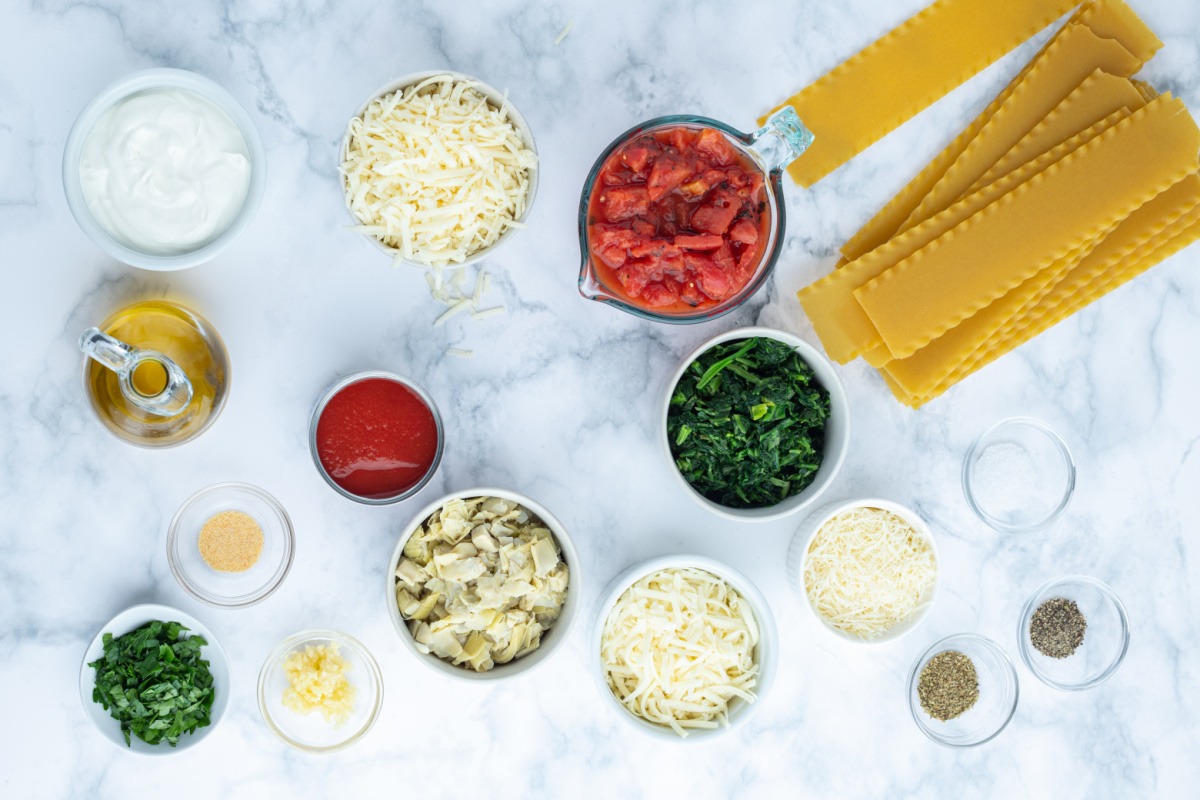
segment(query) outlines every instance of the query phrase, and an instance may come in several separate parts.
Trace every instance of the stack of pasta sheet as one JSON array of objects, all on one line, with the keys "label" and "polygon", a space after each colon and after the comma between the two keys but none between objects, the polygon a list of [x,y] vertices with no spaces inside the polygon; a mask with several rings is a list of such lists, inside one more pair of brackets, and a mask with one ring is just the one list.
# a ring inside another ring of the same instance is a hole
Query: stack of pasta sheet
[{"label": "stack of pasta sheet", "polygon": [[1003,92],[938,156],[842,248],[844,259],[831,274],[799,292],[800,300],[830,356],[842,364],[860,356],[879,369],[897,399],[915,409],[959,381],[1200,237],[1200,130],[1181,102],[1132,77],[1162,44],[1122,0],[1094,0],[1081,6]]}]

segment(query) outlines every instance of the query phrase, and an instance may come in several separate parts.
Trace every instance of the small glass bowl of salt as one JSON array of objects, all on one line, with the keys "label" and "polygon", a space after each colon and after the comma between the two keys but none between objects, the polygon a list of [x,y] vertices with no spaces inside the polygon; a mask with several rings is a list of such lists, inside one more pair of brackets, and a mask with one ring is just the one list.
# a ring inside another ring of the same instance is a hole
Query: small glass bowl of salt
[{"label": "small glass bowl of salt", "polygon": [[982,433],[967,451],[962,470],[962,481],[965,497],[973,512],[990,527],[1005,533],[1027,533],[1045,529],[1066,509],[1074,492],[1075,466],[1067,445],[1055,431],[1036,419],[1015,417],[1000,421]]}]

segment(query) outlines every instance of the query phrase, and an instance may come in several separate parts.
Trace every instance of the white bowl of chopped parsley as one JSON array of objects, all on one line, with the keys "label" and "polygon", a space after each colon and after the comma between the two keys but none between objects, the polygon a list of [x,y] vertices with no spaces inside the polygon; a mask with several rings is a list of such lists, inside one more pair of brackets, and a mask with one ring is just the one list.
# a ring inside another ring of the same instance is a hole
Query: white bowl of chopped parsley
[{"label": "white bowl of chopped parsley", "polygon": [[668,384],[662,407],[659,436],[673,474],[691,497],[714,514],[740,521],[767,521],[794,514],[814,502],[832,482],[847,455],[850,429],[849,410],[844,388],[830,361],[804,340],[783,331],[759,326],[732,330],[706,341],[685,359]]},{"label": "white bowl of chopped parsley", "polygon": [[102,734],[121,749],[142,755],[166,755],[190,748],[208,736],[223,717],[229,702],[231,682],[229,660],[211,630],[189,614],[164,605],[142,604],[124,610],[101,628],[86,650],[80,672],[80,695],[84,710]]}]

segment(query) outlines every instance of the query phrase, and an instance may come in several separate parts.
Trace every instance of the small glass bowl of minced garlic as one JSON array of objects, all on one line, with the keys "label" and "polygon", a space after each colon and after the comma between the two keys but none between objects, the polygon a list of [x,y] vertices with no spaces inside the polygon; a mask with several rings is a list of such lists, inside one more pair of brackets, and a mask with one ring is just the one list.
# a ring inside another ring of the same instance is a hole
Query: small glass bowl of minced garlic
[{"label": "small glass bowl of minced garlic", "polygon": [[290,570],[294,552],[294,532],[287,513],[275,498],[260,488],[244,483],[221,483],[201,489],[183,503],[168,528],[167,555],[172,572],[184,590],[201,602],[220,608],[242,608],[261,602],[278,588]]}]

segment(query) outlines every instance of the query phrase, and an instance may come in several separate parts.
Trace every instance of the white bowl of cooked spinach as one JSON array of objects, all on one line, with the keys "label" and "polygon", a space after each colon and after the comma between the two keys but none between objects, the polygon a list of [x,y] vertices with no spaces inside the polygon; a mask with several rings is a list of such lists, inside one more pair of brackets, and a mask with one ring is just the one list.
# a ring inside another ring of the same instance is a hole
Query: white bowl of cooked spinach
[{"label": "white bowl of cooked spinach", "polygon": [[105,737],[123,750],[141,755],[167,755],[188,749],[208,736],[225,714],[230,698],[230,667],[228,657],[210,629],[191,615],[165,605],[143,604],[126,609],[104,625],[87,648],[80,671],[80,694],[85,712]]},{"label": "white bowl of cooked spinach", "polygon": [[846,457],[850,427],[845,390],[831,363],[806,341],[783,331],[760,326],[732,330],[706,341],[685,359],[668,384],[662,407],[660,439],[674,475],[692,498],[717,515],[740,521],[767,521],[796,513],[813,502],[830,485]]}]

